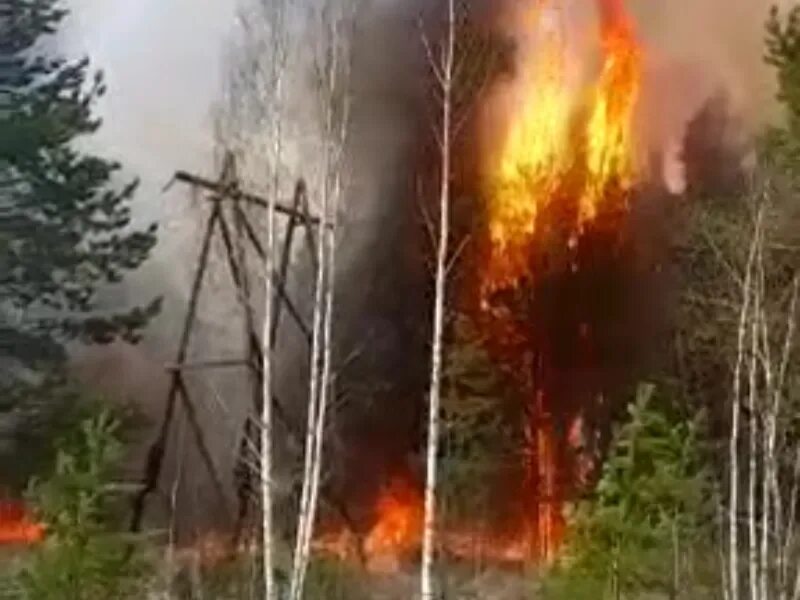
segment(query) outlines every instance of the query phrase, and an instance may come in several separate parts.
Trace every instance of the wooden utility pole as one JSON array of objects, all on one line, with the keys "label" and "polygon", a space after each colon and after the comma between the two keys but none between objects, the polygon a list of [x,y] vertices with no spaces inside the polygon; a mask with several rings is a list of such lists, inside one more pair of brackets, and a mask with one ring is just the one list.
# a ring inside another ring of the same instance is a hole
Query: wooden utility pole
[{"label": "wooden utility pole", "polygon": [[[308,256],[316,270],[316,227],[321,221],[310,213],[306,185],[302,179],[297,181],[291,203],[274,202],[275,215],[287,219],[279,254],[271,263],[275,266],[270,274],[274,298],[274,310],[264,334],[260,336],[256,325],[248,275],[248,255],[255,253],[261,265],[266,262],[267,252],[247,214],[245,207],[268,210],[270,203],[259,195],[243,191],[239,185],[234,157],[229,152],[224,159],[221,173],[216,181],[182,171],[175,172],[173,181],[185,184],[197,191],[210,206],[191,288],[175,361],[167,367],[170,383],[158,433],[148,452],[141,488],[133,500],[130,529],[140,531],[148,499],[158,487],[171,428],[179,406],[184,410],[193,436],[222,505],[226,507],[226,497],[222,478],[212,456],[185,378],[186,372],[228,368],[247,368],[251,383],[252,412],[243,427],[234,477],[237,489],[238,511],[235,517],[235,539],[237,543],[246,529],[253,496],[254,469],[260,452],[259,419],[264,403],[262,366],[265,347],[274,347],[284,311],[290,317],[298,333],[306,342],[310,342],[310,331],[286,286],[297,229],[304,229]],[[198,306],[210,262],[212,241],[220,237],[232,287],[244,313],[243,334],[244,356],[193,360],[189,363],[187,356],[197,320]],[[281,404],[273,393],[270,403],[275,417],[295,440],[300,436],[288,419]],[[265,335],[270,336],[268,341],[261,340]]]}]

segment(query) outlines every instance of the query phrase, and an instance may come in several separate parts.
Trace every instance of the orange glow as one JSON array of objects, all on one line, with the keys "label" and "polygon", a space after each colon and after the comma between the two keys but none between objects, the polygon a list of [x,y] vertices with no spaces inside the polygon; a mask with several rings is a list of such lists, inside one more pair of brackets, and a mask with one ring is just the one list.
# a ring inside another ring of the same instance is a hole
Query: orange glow
[{"label": "orange glow", "polygon": [[639,93],[641,73],[641,56],[629,23],[623,16],[605,27],[603,34],[605,59],[600,79],[595,92],[594,105],[587,126],[587,149],[586,153],[587,189],[581,201],[581,223],[594,219],[603,200],[607,195],[609,187],[615,184],[624,188],[631,187],[634,174],[632,159],[632,119]]},{"label": "orange glow", "polygon": [[[317,536],[313,544],[314,551],[320,554],[355,563],[362,562],[369,571],[383,573],[400,571],[405,563],[410,563],[421,549],[423,520],[423,500],[420,489],[409,481],[407,477],[395,476],[380,492],[375,505],[374,523],[362,538],[346,526],[328,529]],[[501,564],[518,564],[524,562],[531,554],[527,537],[521,534],[500,536],[478,525],[455,526],[451,524],[438,533],[437,540],[439,551],[452,558],[464,560],[478,560]]]},{"label": "orange glow", "polygon": [[372,563],[383,562],[390,563],[403,558],[416,551],[421,546],[423,519],[423,501],[420,491],[403,478],[395,477],[381,492],[376,505],[376,521],[364,541],[364,553]]},{"label": "orange glow", "polygon": [[43,539],[45,530],[43,525],[32,520],[25,509],[22,503],[14,501],[0,501],[0,544],[33,544]]},{"label": "orange glow", "polygon": [[422,541],[423,513],[423,499],[419,487],[413,484],[408,476],[395,475],[379,492],[373,511],[373,522],[365,535],[361,536],[345,525],[334,526],[327,524],[313,542],[314,552],[351,562],[363,562],[367,569],[374,572],[396,572],[419,551]]}]

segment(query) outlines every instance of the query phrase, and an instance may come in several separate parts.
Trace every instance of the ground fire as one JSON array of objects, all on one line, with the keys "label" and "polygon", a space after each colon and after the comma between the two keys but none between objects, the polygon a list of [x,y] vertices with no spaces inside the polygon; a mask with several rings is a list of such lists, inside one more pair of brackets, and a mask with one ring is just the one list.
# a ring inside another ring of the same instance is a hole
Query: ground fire
[{"label": "ground fire", "polygon": [[0,545],[9,544],[31,544],[40,541],[44,535],[44,525],[33,521],[22,502],[7,500],[0,500]]},{"label": "ground fire", "polygon": [[[640,85],[641,55],[632,24],[620,0],[600,1],[600,67],[591,84],[577,87],[566,78],[570,56],[559,0],[534,0],[528,16],[536,29],[535,44],[517,55],[514,81],[505,96],[515,99],[504,123],[487,128],[494,133],[481,146],[479,183],[484,227],[473,232],[474,250],[463,268],[468,271],[460,297],[481,333],[491,360],[513,375],[513,384],[527,400],[522,491],[524,508],[512,535],[496,533],[481,525],[448,526],[438,534],[441,552],[456,558],[477,558],[497,562],[550,561],[558,551],[565,529],[563,510],[569,496],[595,466],[583,452],[597,403],[603,401],[602,384],[566,385],[566,380],[597,368],[603,316],[587,304],[593,294],[603,294],[596,282],[605,279],[604,268],[615,260],[616,230],[627,211],[635,179],[633,121]],[[379,557],[399,559],[419,551],[422,517],[422,485],[399,478],[386,484],[376,498],[373,522],[356,552],[354,532],[339,530],[319,536],[316,549],[343,557],[359,555],[370,565]]]}]

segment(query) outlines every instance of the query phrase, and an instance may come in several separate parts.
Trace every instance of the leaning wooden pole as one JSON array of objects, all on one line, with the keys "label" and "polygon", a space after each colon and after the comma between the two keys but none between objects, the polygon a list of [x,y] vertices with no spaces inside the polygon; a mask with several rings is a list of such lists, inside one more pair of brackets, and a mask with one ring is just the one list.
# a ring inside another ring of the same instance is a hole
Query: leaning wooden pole
[{"label": "leaning wooden pole", "polygon": [[180,366],[186,359],[193,326],[195,322],[199,297],[206,273],[212,238],[219,216],[219,205],[215,203],[206,224],[189,299],[189,306],[182,329],[177,359],[178,368],[172,372],[169,392],[158,435],[148,452],[142,487],[133,499],[130,529],[135,532],[141,529],[145,506],[148,497],[155,491],[161,473],[168,435],[174,414],[180,385]]}]

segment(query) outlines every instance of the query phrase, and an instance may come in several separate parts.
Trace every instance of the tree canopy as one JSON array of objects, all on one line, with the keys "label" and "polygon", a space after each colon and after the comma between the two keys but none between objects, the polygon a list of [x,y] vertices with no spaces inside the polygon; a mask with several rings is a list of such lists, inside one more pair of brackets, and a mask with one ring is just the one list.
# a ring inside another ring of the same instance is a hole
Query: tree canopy
[{"label": "tree canopy", "polygon": [[139,230],[131,226],[131,204],[139,181],[119,183],[121,164],[84,151],[84,141],[102,125],[93,110],[106,89],[101,72],[91,72],[88,59],[69,60],[48,52],[51,39],[67,13],[59,0],[5,0],[0,7],[0,315],[0,364],[7,380],[9,373],[64,359],[64,345],[73,340],[104,343],[119,338],[135,341],[146,321],[157,312],[160,302],[121,311],[103,311],[97,295],[104,285],[120,282],[126,272],[136,269],[146,260],[155,243],[156,225]]}]

